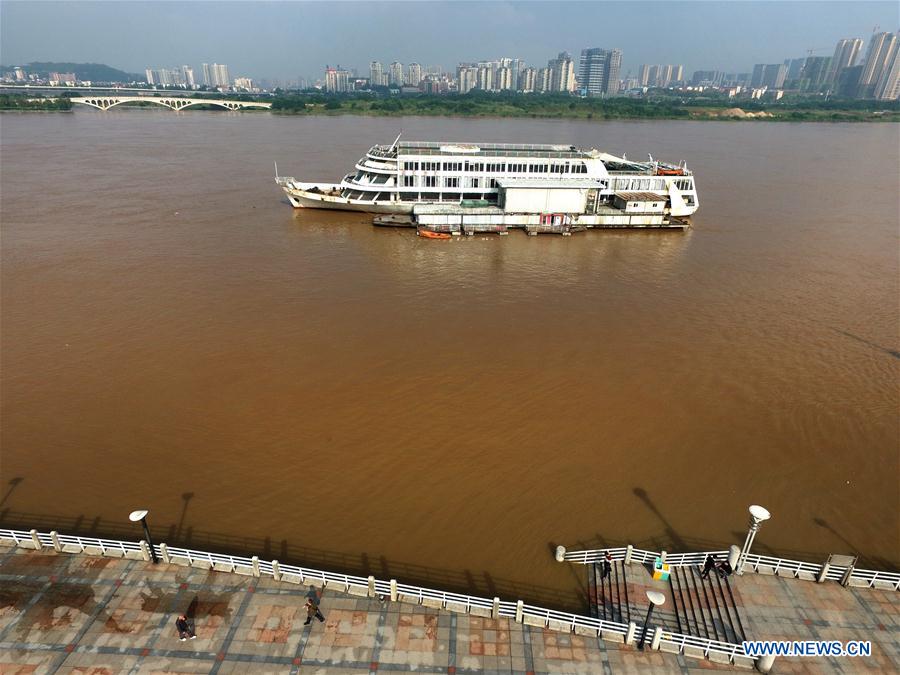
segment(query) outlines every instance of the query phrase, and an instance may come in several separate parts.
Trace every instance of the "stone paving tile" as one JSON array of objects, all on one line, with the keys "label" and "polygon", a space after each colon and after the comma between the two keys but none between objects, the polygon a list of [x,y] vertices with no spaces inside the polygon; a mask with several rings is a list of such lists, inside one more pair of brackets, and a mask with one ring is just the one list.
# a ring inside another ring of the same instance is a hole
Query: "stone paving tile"
[{"label": "stone paving tile", "polygon": [[[0,673],[90,673],[106,675],[121,673],[361,673],[398,671],[432,673],[552,673],[649,672],[696,673],[724,668],[711,662],[682,657],[519,624],[507,619],[494,620],[297,585],[174,565],[155,565],[127,560],[0,548]],[[734,583],[750,637],[772,636],[793,639],[872,639],[874,656],[856,661],[779,659],[775,666],[778,673],[811,673],[842,668],[844,672],[898,672],[900,667],[897,593],[878,590],[853,591],[835,586],[746,574]],[[186,612],[195,624],[198,639],[181,643],[173,625],[178,612]],[[318,597],[326,621],[304,626],[306,597]]]}]

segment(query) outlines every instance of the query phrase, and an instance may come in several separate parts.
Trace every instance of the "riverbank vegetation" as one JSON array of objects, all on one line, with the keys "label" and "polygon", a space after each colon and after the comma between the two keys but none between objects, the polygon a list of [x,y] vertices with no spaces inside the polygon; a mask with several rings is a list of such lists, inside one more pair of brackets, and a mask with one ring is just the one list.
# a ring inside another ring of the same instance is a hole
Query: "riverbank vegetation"
[{"label": "riverbank vegetation", "polygon": [[0,94],[0,110],[43,111],[64,111],[71,110],[73,105],[69,98],[38,98],[17,94],[10,95],[6,94]]},{"label": "riverbank vegetation", "polygon": [[622,119],[747,120],[794,121],[900,121],[900,106],[897,102],[838,100],[827,101],[796,97],[769,102],[756,100],[735,100],[722,95],[705,95],[652,96],[643,98],[622,97],[603,99],[553,95],[498,94],[474,92],[464,95],[441,95],[381,96],[365,93],[343,94],[327,94],[316,92],[280,93],[273,100],[272,112],[284,114],[318,115],[348,114],[386,116],[438,116],[564,118],[609,120]]}]

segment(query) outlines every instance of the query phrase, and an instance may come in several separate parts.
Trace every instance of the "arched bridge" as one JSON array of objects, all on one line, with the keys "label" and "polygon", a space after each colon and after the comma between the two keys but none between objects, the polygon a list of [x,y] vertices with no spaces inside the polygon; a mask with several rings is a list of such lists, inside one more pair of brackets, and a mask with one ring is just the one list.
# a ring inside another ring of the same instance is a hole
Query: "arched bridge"
[{"label": "arched bridge", "polygon": [[214,105],[234,111],[246,108],[271,108],[272,104],[268,102],[260,102],[218,99],[175,97],[127,96],[110,96],[72,97],[71,102],[85,104],[103,110],[107,110],[114,106],[136,102],[157,104],[177,111],[190,106],[201,105]]}]

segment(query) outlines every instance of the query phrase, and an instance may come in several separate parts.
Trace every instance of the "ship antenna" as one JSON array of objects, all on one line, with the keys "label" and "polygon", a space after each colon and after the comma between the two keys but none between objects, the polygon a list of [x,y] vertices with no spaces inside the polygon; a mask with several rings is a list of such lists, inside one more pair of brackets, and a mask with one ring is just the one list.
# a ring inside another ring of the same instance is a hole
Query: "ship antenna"
[{"label": "ship antenna", "polygon": [[401,130],[397,137],[391,146],[389,150],[389,152],[394,150],[402,135],[402,128]]},{"label": "ship antenna", "polygon": [[279,177],[277,165],[277,161],[273,160],[274,162],[275,171],[275,175],[276,181],[278,177]]}]

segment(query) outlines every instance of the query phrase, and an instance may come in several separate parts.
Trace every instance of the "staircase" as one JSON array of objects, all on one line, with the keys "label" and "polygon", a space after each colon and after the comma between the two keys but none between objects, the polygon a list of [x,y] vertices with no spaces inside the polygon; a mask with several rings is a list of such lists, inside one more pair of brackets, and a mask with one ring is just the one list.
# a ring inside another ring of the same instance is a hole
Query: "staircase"
[{"label": "staircase", "polygon": [[669,581],[673,606],[678,632],[708,639],[740,644],[746,637],[738,609],[728,579],[721,579],[713,569],[707,578],[701,578],[701,567],[672,567]]},{"label": "staircase", "polygon": [[627,624],[632,621],[624,565],[623,561],[613,561],[611,565],[611,571],[606,579],[601,579],[602,571],[602,563],[595,563],[588,566],[589,587],[591,615],[602,620],[614,621]]}]

